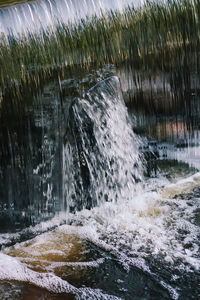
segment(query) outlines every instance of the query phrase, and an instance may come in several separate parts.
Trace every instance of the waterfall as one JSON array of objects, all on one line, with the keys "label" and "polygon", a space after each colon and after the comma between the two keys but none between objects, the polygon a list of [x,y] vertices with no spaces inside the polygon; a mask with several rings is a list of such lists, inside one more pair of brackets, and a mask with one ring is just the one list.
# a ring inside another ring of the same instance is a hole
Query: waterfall
[{"label": "waterfall", "polygon": [[101,82],[88,91],[84,99],[77,99],[72,103],[69,113],[68,129],[66,134],[64,152],[64,181],[65,188],[64,188],[67,205],[70,211],[73,210],[93,207],[107,201],[125,200],[131,198],[135,190],[136,183],[142,179],[142,165],[138,150],[140,141],[137,136],[133,133],[126,108],[123,100],[119,81],[117,77],[111,77]]},{"label": "waterfall", "polygon": [[[23,133],[23,123],[18,128],[16,124],[20,121],[16,118],[14,128],[7,123],[7,130],[1,140],[3,145],[8,143],[8,149],[0,152],[0,157],[2,161],[6,154],[7,159],[1,167],[1,202],[2,213],[0,217],[0,224],[3,231],[10,227],[14,231],[32,224],[36,224],[43,220],[52,218],[58,212],[75,212],[84,208],[90,208],[101,204],[107,201],[125,200],[132,197],[135,191],[136,183],[142,179],[142,164],[138,149],[140,145],[140,140],[133,132],[126,107],[123,100],[119,79],[113,76],[98,83],[84,95],[77,98],[63,96],[63,103],[62,103],[58,85],[54,83],[47,85],[42,92],[33,98],[31,106],[26,108],[23,113],[27,132]],[[8,189],[4,188],[5,184]]]},{"label": "waterfall", "polygon": [[7,0],[0,4],[0,170],[0,299],[131,299],[199,299],[200,265],[200,136],[199,24],[197,16],[200,9],[200,0],[148,0]]},{"label": "waterfall", "polygon": [[[99,15],[107,10],[114,9],[121,10],[128,5],[134,2],[131,0],[124,0],[123,2],[119,0],[98,0],[96,1],[90,0],[40,0],[38,1],[33,1],[11,6],[6,8],[0,9],[0,33],[4,33],[6,37],[10,34],[17,36],[23,34],[31,33],[33,34],[38,33],[49,28],[54,31],[58,25],[64,23],[73,22],[94,14]],[[135,5],[139,3],[139,1],[134,1]]]}]

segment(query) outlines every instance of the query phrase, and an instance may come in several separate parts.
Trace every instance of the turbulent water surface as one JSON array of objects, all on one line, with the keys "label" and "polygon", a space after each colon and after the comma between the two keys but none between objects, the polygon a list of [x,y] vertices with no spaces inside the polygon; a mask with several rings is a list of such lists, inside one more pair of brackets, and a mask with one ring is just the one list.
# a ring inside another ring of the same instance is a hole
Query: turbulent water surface
[{"label": "turbulent water surface", "polygon": [[[70,299],[75,297],[81,299],[196,299],[200,296],[198,291],[200,261],[199,252],[199,201],[200,193],[199,150],[197,138],[195,146],[191,145],[176,146],[173,136],[174,126],[172,120],[169,130],[167,122],[157,121],[153,127],[162,126],[166,131],[166,135],[171,137],[171,144],[165,137],[165,142],[159,140],[159,135],[153,135],[147,140],[143,133],[140,137],[133,132],[133,127],[141,130],[137,123],[137,118],[132,111],[129,115],[124,103],[118,77],[111,77],[95,86],[82,97],[72,101],[69,108],[69,114],[62,148],[63,156],[63,201],[66,206],[66,214],[60,213],[52,219],[16,233],[2,233],[1,240],[3,246],[0,256],[1,299],[37,299],[41,296],[45,299]],[[49,184],[49,197],[52,197],[51,188]],[[149,165],[145,167],[145,156]]]}]

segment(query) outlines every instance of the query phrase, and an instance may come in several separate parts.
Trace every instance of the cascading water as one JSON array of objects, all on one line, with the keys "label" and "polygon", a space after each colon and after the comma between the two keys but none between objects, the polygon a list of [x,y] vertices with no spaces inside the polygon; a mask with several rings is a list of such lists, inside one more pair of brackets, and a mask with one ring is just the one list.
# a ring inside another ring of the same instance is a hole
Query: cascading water
[{"label": "cascading water", "polygon": [[[6,283],[1,287],[8,289],[9,299],[19,299],[23,294],[24,284],[32,284],[38,286],[32,290],[27,290],[28,295],[45,295],[39,288],[44,288],[51,293],[55,293],[55,297],[65,299],[65,295],[76,295],[76,299],[132,299],[133,294],[138,299],[179,299],[179,294],[184,297],[190,295],[198,276],[199,264],[199,241],[198,212],[199,206],[198,199],[199,173],[193,174],[193,170],[189,171],[189,177],[172,184],[162,175],[157,178],[145,180],[143,176],[142,155],[138,152],[144,143],[132,132],[130,119],[123,101],[119,80],[115,77],[111,77],[98,83],[84,95],[71,101],[67,110],[67,125],[64,130],[62,151],[63,167],[63,196],[64,208],[67,213],[65,221],[70,225],[58,225],[63,222],[62,214],[51,221],[29,228],[28,232],[23,231],[16,234],[2,235],[2,244],[6,245],[13,244],[13,247],[4,247],[0,255],[0,280],[20,282],[15,286],[8,287]],[[190,288],[186,290],[182,287],[184,279],[190,282]],[[30,237],[27,241],[16,243],[24,238],[25,234]],[[48,229],[57,226],[52,232]],[[197,290],[193,295],[198,296]],[[51,295],[46,292],[49,299]],[[169,276],[168,272],[174,274]]]},{"label": "cascading water", "polygon": [[108,201],[114,201],[131,198],[134,193],[136,184],[142,177],[141,158],[138,153],[139,143],[138,137],[133,133],[126,108],[121,94],[120,85],[117,77],[112,77],[100,83],[87,92],[85,99],[76,99],[72,104],[69,113],[68,129],[66,133],[66,137],[64,154],[65,186],[64,191],[70,190],[65,197],[70,210],[80,208],[90,208]]},{"label": "cascading water", "polygon": [[[23,34],[32,33],[32,34],[39,33],[48,28],[54,31],[59,24],[65,24],[69,22],[73,22],[85,18],[94,14],[98,15],[105,11],[109,9],[117,9],[122,10],[127,4],[132,4],[133,0],[124,0],[123,3],[119,0],[110,1],[100,0],[96,1],[90,0],[80,0],[76,1],[70,0],[71,1],[65,0],[43,0],[39,1],[33,1],[20,4],[6,8],[0,10],[0,33],[4,33],[6,37],[10,34],[16,36]],[[139,4],[139,1],[136,1],[135,4]]]},{"label": "cascading water", "polygon": [[[0,60],[2,64],[0,75],[0,121],[0,300],[71,299],[126,299],[130,300],[195,299],[200,297],[198,286],[200,279],[200,204],[199,141],[200,133],[200,92],[198,46],[198,1],[169,2],[167,9],[157,0],[155,6],[149,1],[144,9],[127,8],[122,14],[112,12],[102,15],[108,9],[122,9],[133,1],[53,0],[38,0],[9,5],[0,10],[0,31],[6,36],[1,38]],[[64,26],[71,21],[75,26]],[[135,7],[141,1],[134,1]],[[96,18],[89,18],[96,13]]]}]

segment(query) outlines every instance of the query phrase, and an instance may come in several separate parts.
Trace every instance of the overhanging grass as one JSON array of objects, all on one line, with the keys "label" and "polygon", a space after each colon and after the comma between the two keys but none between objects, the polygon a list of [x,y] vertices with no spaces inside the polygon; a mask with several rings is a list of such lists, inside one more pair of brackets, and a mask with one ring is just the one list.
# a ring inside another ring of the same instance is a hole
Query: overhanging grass
[{"label": "overhanging grass", "polygon": [[0,8],[5,7],[7,7],[14,4],[19,4],[27,2],[33,1],[35,0],[1,0],[0,3]]},{"label": "overhanging grass", "polygon": [[163,5],[163,1],[155,3],[147,2],[143,8],[139,8],[129,7],[122,13],[115,11],[103,15],[99,18],[96,16],[82,20],[74,24],[65,24],[61,25],[55,29],[51,28],[39,35],[33,34],[26,36],[22,36],[17,39],[11,36],[7,37],[2,37],[0,45],[0,84],[3,95],[5,89],[9,89],[13,86],[28,85],[42,77],[45,78],[51,77],[55,72],[60,72],[66,68],[73,68],[76,64],[81,68],[88,68],[92,65],[99,66],[109,63],[113,63],[117,65],[124,63],[131,63],[133,67],[140,69],[145,69],[149,66],[163,70],[168,69],[178,68],[186,62],[188,53],[194,51],[199,51],[200,25],[200,4],[199,0],[167,0]]}]

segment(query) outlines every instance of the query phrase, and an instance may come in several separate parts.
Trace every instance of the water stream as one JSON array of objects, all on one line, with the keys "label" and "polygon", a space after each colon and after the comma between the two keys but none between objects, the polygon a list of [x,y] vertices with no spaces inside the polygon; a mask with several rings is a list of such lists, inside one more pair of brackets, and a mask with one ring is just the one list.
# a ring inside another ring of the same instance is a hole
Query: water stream
[{"label": "water stream", "polygon": [[[2,33],[6,36],[10,34],[17,37],[22,34],[35,33],[35,32],[39,33],[48,28],[54,31],[59,24],[77,21],[85,18],[94,14],[99,15],[107,10],[113,9],[114,10],[121,10],[127,6],[128,4],[132,4],[132,0],[124,0],[123,2],[119,0],[109,0],[111,1],[99,0],[95,1],[91,0],[75,0],[77,1],[71,0],[43,0],[39,1],[32,1],[26,2],[3,8],[0,11],[0,33]],[[133,4],[137,5],[141,2],[138,0]]]},{"label": "water stream", "polygon": [[[177,64],[164,68],[153,65],[139,68],[127,61],[118,65],[110,63],[97,67],[93,65],[84,69],[77,67],[41,79],[41,74],[13,87],[8,84],[0,96],[0,248],[0,300],[111,299],[158,300],[162,299],[187,300],[200,298],[200,119],[200,85],[197,52],[193,48],[183,60],[187,63],[187,68]],[[72,18],[86,16],[89,7],[91,14],[110,8],[122,9],[129,1],[52,1],[40,0],[13,5],[0,9],[0,29],[7,37],[10,31],[16,36],[23,31],[45,30],[47,26],[55,26]]]}]

